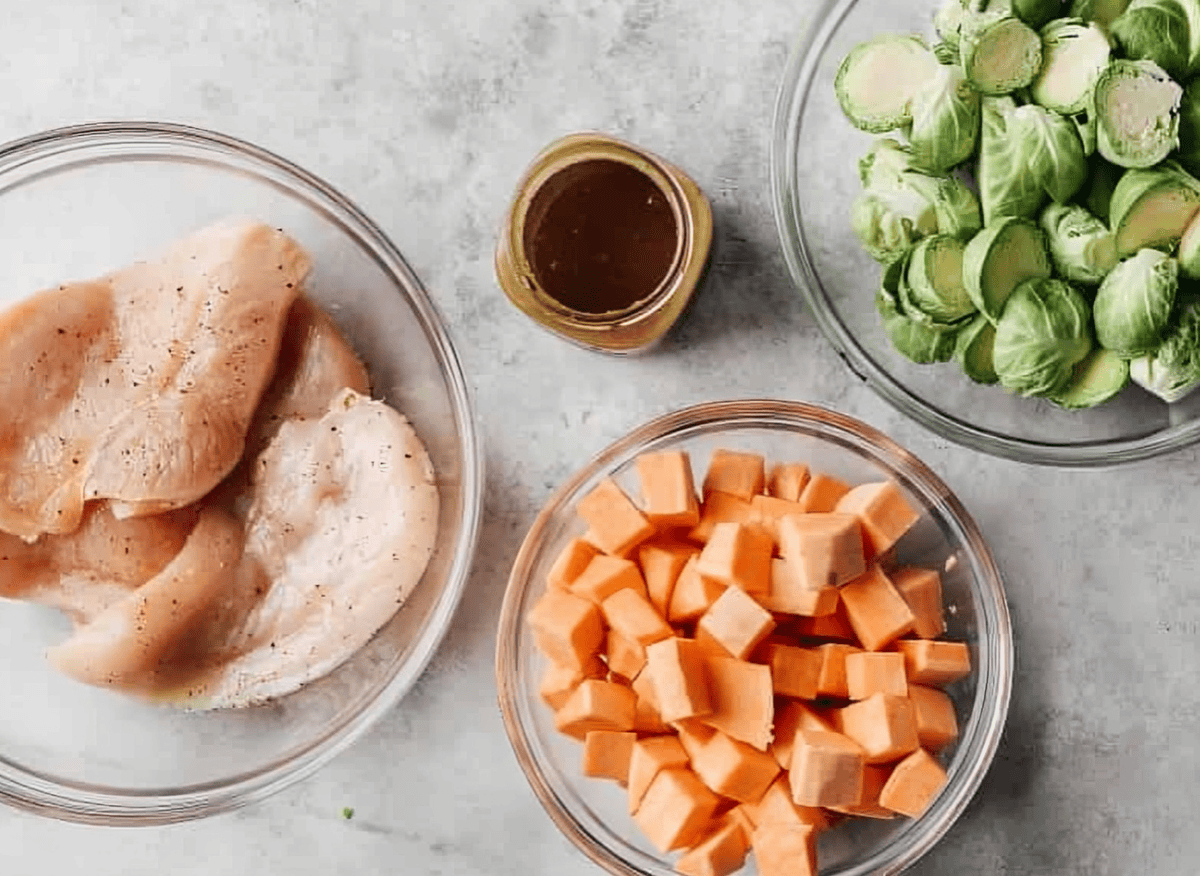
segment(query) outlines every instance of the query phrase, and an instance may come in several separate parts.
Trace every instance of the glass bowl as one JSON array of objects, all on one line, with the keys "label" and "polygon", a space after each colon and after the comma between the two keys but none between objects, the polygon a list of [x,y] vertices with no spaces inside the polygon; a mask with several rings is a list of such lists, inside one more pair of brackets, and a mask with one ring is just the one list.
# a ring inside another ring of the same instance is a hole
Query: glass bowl
[{"label": "glass bowl", "polygon": [[853,419],[816,406],[767,399],[707,403],[668,414],[639,427],[607,448],[563,484],[540,512],[522,544],[510,576],[500,616],[496,662],[499,701],[507,733],[531,787],[556,825],[579,849],[608,872],[620,876],[670,876],[672,864],[646,841],[628,814],[626,794],[617,784],[583,776],[580,769],[581,745],[554,730],[553,714],[537,694],[545,663],[523,618],[544,589],[546,572],[562,547],[586,528],[575,512],[578,500],[609,475],[633,496],[638,496],[634,459],[643,451],[686,449],[699,478],[712,450],[721,447],[762,453],[772,461],[799,461],[853,483],[893,477],[922,516],[896,547],[900,561],[942,570],[948,638],[969,643],[973,674],[949,689],[960,725],[960,739],[942,758],[949,774],[946,789],[919,819],[852,820],[822,835],[817,853],[823,876],[844,876],[899,872],[932,847],[962,812],[979,785],[995,753],[1007,713],[1014,650],[1001,577],[977,527],[954,495],[925,465],[881,433]]},{"label": "glass bowl", "polygon": [[856,43],[885,32],[933,35],[932,18],[939,0],[899,3],[888,0],[826,0],[790,56],[776,102],[771,151],[771,172],[775,218],[788,267],[824,334],[853,373],[903,413],[942,436],[976,450],[1024,462],[1075,467],[1106,466],[1148,458],[1195,443],[1200,437],[1200,392],[1169,405],[1132,384],[1111,401],[1086,411],[1064,410],[1043,399],[1017,397],[993,386],[972,383],[955,363],[916,365],[895,351],[885,335],[873,299],[881,268],[861,247],[849,224],[850,204],[860,189],[856,162],[867,150],[874,136],[855,129],[842,115],[832,84],[840,62]]},{"label": "glass bowl", "polygon": [[314,257],[309,293],[334,316],[368,366],[375,393],[406,413],[432,456],[441,499],[440,526],[433,559],[406,604],[368,645],[333,673],[280,700],[247,709],[190,713],[146,704],[73,682],[50,668],[42,653],[69,632],[66,620],[48,609],[17,602],[0,604],[0,686],[12,706],[0,724],[0,801],[53,817],[102,824],[166,823],[204,816],[257,801],[309,774],[347,747],[401,698],[426,666],[450,620],[465,584],[481,514],[481,460],[468,393],[456,353],[432,303],[394,245],[355,206],[321,180],[267,151],[213,132],[169,124],[112,122],[54,130],[0,146],[0,236],[6,246],[0,266],[0,307],[64,279],[90,277],[156,251],[178,236],[231,214],[258,219],[286,230]]}]

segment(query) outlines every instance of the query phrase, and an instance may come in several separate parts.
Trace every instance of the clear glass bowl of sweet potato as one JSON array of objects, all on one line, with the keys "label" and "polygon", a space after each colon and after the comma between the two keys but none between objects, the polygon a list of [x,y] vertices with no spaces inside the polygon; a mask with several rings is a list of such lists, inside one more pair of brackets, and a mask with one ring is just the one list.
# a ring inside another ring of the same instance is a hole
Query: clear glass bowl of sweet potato
[{"label": "clear glass bowl of sweet potato", "polygon": [[955,496],[924,464],[873,428],[824,408],[793,402],[746,400],[708,403],[669,414],[636,429],[599,454],[559,488],[533,523],[512,568],[499,625],[496,666],[500,708],[519,763],[548,814],[570,840],[605,871],[623,876],[711,873],[863,874],[901,871],[933,846],[965,809],[993,758],[1007,713],[1012,673],[1011,631],[1001,578],[979,530]]}]

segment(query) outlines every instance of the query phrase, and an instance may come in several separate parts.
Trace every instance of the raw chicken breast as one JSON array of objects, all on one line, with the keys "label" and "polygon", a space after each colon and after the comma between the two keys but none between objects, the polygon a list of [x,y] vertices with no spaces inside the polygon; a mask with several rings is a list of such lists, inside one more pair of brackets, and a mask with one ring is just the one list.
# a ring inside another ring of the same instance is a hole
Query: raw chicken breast
[{"label": "raw chicken breast", "polygon": [[290,307],[274,376],[263,397],[253,419],[247,444],[247,456],[257,455],[269,442],[283,421],[294,419],[314,419],[325,415],[332,398],[345,388],[364,395],[370,394],[370,381],[365,367],[328,313],[301,295]]},{"label": "raw chicken breast", "polygon": [[173,691],[161,690],[161,697],[201,708],[240,706],[287,694],[332,670],[359,649],[389,620],[421,578],[433,550],[438,524],[438,494],[429,457],[407,420],[393,408],[348,389],[338,394],[320,419],[285,421],[254,467],[242,569],[234,589],[215,602],[191,638],[189,659],[204,663]]},{"label": "raw chicken breast", "polygon": [[85,622],[159,573],[180,552],[200,513],[195,505],[158,515],[117,520],[105,503],[90,503],[85,510],[80,527],[71,533],[44,535],[30,544],[8,533],[0,533],[0,597],[26,600],[60,608],[77,623]]},{"label": "raw chicken breast", "polygon": [[158,259],[136,263],[97,280],[73,283],[42,292],[0,315],[0,409],[22,412],[0,431],[0,529],[31,541],[43,533],[71,532],[79,525],[86,500],[108,498],[117,517],[135,516],[181,507],[205,495],[232,470],[241,456],[252,415],[273,372],[286,316],[310,267],[306,254],[287,235],[259,223],[213,225],[177,241]]},{"label": "raw chicken breast", "polygon": [[75,630],[70,638],[46,652],[49,660],[59,670],[80,681],[95,685],[107,685],[135,690],[158,685],[161,668],[170,665],[170,655],[183,641],[205,609],[224,592],[232,589],[242,555],[243,533],[238,521],[219,508],[205,508],[179,554],[155,577],[115,602]]}]

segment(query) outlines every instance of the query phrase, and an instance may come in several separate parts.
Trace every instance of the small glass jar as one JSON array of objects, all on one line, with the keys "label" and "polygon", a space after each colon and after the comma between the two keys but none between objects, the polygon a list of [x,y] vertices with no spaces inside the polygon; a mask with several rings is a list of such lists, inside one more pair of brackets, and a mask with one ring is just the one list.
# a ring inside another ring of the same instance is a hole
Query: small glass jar
[{"label": "small glass jar", "polygon": [[[613,354],[630,354],[645,351],[656,343],[683,312],[705,273],[713,235],[711,206],[699,187],[682,170],[629,143],[598,133],[576,133],[556,140],[539,153],[521,178],[497,246],[495,261],[498,283],[512,302],[543,327],[584,347]],[[589,274],[577,290],[556,271],[562,261],[573,260],[569,271]]]}]

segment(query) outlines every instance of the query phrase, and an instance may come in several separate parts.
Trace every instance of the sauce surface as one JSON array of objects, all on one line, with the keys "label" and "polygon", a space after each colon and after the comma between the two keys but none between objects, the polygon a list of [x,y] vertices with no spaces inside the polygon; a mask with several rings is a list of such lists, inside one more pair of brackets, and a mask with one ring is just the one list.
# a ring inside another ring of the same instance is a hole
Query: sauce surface
[{"label": "sauce surface", "polygon": [[594,158],[567,167],[545,182],[531,200],[522,240],[536,279],[544,291],[564,306],[583,313],[596,314],[625,309],[652,294],[671,269],[676,256],[678,224],[664,192],[645,173],[623,162]]}]

